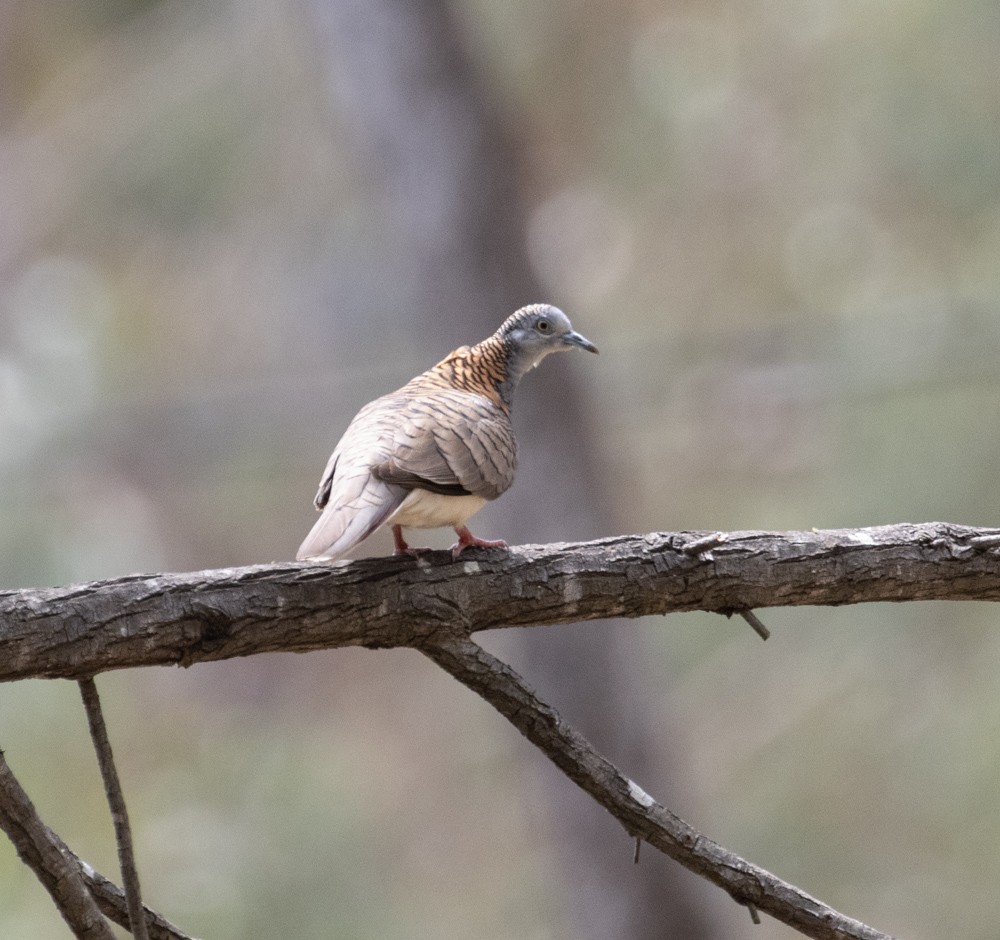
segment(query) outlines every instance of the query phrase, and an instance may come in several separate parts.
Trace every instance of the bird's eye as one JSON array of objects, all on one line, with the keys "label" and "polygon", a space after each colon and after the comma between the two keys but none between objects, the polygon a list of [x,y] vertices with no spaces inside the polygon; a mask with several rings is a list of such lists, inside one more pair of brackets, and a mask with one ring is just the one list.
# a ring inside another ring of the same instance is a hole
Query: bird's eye
[{"label": "bird's eye", "polygon": [[542,334],[546,334],[550,333],[552,328],[551,323],[547,320],[542,319],[538,321],[536,325],[536,329]]}]

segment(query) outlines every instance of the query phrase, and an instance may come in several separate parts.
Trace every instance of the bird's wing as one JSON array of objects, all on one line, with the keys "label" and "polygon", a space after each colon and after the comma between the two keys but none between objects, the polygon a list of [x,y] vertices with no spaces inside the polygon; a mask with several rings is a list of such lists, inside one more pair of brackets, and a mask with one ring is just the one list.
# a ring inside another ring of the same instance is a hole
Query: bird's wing
[{"label": "bird's wing", "polygon": [[351,423],[328,461],[315,501],[316,507],[323,511],[297,552],[297,559],[334,559],[342,556],[366,538],[388,519],[406,496],[408,490],[376,478],[371,471],[372,466],[385,461],[390,456],[395,426],[398,422],[399,402],[388,396],[365,406]]},{"label": "bird's wing", "polygon": [[330,503],[334,481],[341,458],[346,458],[342,476],[352,476],[360,466],[377,462],[381,454],[390,445],[393,432],[393,397],[388,395],[368,403],[354,417],[330,456],[323,473],[313,504],[317,510],[322,510]]},{"label": "bird's wing", "polygon": [[516,467],[516,442],[508,414],[485,396],[457,389],[436,389],[426,394],[414,396],[400,412],[391,450],[384,461],[373,466],[373,475],[382,482],[409,489],[420,488],[447,495],[474,495],[489,500],[495,499],[512,484]]}]

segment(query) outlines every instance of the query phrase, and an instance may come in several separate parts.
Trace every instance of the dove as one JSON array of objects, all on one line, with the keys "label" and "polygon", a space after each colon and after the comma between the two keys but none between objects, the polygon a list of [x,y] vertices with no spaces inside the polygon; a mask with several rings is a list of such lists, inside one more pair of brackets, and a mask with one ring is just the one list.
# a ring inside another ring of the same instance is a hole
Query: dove
[{"label": "dove", "polygon": [[402,529],[454,528],[459,540],[450,548],[454,559],[469,547],[506,548],[505,541],[476,538],[465,525],[470,517],[513,485],[517,461],[517,447],[511,419],[512,396],[521,378],[551,353],[577,348],[597,353],[597,347],[573,328],[567,315],[549,304],[532,304],[515,311],[492,335],[476,345],[460,347],[397,390],[366,404],[350,423],[326,464],[313,505],[322,513],[296,553],[299,560],[334,560],[342,557],[383,525],[392,528],[396,554],[428,551],[409,547]]}]

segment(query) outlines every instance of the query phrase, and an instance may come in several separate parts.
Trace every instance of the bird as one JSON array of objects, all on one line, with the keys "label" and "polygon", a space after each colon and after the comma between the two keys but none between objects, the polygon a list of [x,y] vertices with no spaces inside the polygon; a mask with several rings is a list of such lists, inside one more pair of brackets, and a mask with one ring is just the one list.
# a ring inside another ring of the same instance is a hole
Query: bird
[{"label": "bird", "polygon": [[551,353],[578,348],[597,354],[597,347],[573,328],[567,315],[555,306],[539,303],[522,307],[508,317],[492,335],[474,346],[462,346],[402,387],[367,404],[353,418],[327,462],[313,505],[322,513],[296,553],[297,560],[329,561],[341,558],[384,524],[393,531],[395,554],[417,554],[430,549],[412,548],[403,536],[403,528],[454,528],[459,540],[450,548],[454,560],[468,547],[507,548],[505,541],[479,539],[469,531],[466,521],[484,505],[504,493],[513,483],[518,456],[511,416],[512,397],[520,379]]}]

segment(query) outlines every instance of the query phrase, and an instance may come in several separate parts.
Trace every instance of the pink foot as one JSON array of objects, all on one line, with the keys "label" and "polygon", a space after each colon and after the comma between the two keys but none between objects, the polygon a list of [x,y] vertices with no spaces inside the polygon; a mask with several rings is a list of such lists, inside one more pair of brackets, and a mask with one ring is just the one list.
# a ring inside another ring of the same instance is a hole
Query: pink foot
[{"label": "pink foot", "polygon": [[463,550],[468,547],[504,548],[508,547],[506,542],[502,540],[488,540],[480,539],[472,535],[467,527],[463,526],[454,528],[460,540],[454,544],[451,548],[453,559],[457,559]]},{"label": "pink foot", "polygon": [[402,533],[402,527],[395,524],[392,528],[395,547],[394,554],[399,555],[406,554],[414,556],[433,550],[428,547],[411,547],[404,539]]}]

